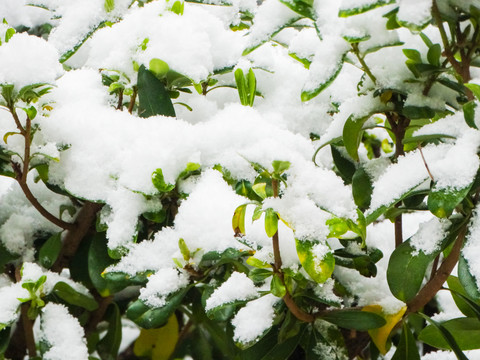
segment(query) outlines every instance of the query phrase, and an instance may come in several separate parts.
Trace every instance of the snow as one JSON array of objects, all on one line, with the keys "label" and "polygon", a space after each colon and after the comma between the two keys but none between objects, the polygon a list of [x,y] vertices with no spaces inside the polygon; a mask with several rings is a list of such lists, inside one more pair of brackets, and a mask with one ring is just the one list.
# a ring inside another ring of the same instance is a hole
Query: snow
[{"label": "snow", "polygon": [[43,39],[23,33],[19,33],[12,36],[8,43],[3,43],[0,47],[0,84],[14,84],[16,91],[20,90],[23,86],[39,83],[54,84],[56,79],[64,72],[58,60],[58,53],[52,45]]},{"label": "snow", "polygon": [[470,223],[469,230],[468,235],[467,233],[465,244],[462,250],[462,254],[466,261],[468,265],[469,271],[473,276],[476,280],[477,288],[480,288],[480,268],[478,260],[478,256],[480,253],[480,245],[477,239],[480,235],[480,205],[477,205],[475,209]]},{"label": "snow", "polygon": [[57,304],[49,302],[42,310],[41,319],[41,330],[42,334],[40,340],[46,342],[50,347],[43,355],[42,359],[51,360],[60,360],[68,358],[74,360],[83,360],[88,358],[88,351],[84,335],[84,331],[77,319],[70,314],[64,305]]},{"label": "snow", "polygon": [[451,224],[450,220],[443,219],[439,219],[435,217],[428,221],[420,224],[420,228],[418,232],[411,238],[410,243],[417,251],[421,251],[425,254],[430,254],[436,251],[440,250],[440,246],[446,235],[446,231]]},{"label": "snow", "polygon": [[234,327],[234,340],[246,344],[253,341],[263,334],[267,330],[272,326],[274,314],[274,310],[273,305],[280,299],[271,294],[266,295],[253,301],[248,302],[246,306],[239,310],[238,312],[232,320],[232,324]]},{"label": "snow", "polygon": [[21,283],[17,283],[0,287],[0,294],[2,301],[2,305],[0,308],[0,328],[7,326],[14,322],[17,318],[18,314],[18,308],[21,303],[19,298],[28,298],[29,294],[27,290],[21,287]]},{"label": "snow", "polygon": [[258,293],[257,289],[254,285],[253,281],[248,278],[244,273],[234,272],[232,274],[220,287],[216,288],[212,295],[207,299],[205,308],[207,311],[216,307],[238,300],[248,300],[256,297]]},{"label": "snow", "polygon": [[165,306],[167,296],[187,286],[189,282],[189,276],[184,272],[169,268],[164,268],[148,278],[148,282],[145,288],[141,288],[139,299],[143,300],[148,305],[155,308]]}]

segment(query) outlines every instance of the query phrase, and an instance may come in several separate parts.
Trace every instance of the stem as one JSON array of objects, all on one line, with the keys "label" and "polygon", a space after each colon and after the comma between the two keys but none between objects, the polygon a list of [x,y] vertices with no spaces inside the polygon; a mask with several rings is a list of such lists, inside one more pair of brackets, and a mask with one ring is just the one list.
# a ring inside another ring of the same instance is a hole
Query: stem
[{"label": "stem", "polygon": [[[403,242],[403,235],[402,218],[402,214],[399,214],[395,219],[394,225],[395,235],[395,246],[396,248],[400,246]],[[398,207],[400,204],[400,202],[396,204],[395,207]]]},{"label": "stem", "polygon": [[25,336],[25,339],[28,351],[28,354],[30,358],[36,357],[36,348],[33,330],[33,326],[34,322],[28,316],[28,311],[30,307],[30,303],[23,303],[21,306],[21,319]]},{"label": "stem", "polygon": [[431,300],[442,287],[445,282],[457,263],[467,230],[465,225],[460,232],[449,254],[442,263],[438,270],[435,274],[412,300],[407,304],[408,308],[407,313],[413,313],[418,311],[431,301]]},{"label": "stem", "polygon": [[420,152],[421,156],[427,171],[429,175],[429,176],[433,182],[435,181],[433,176],[430,171],[427,163],[423,154],[422,148],[419,142],[418,144],[418,148]]},{"label": "stem", "polygon": [[25,195],[34,208],[43,216],[48,220],[59,227],[69,230],[74,230],[76,226],[74,224],[66,222],[58,218],[45,209],[36,198],[32,193],[30,189],[27,184],[26,179],[18,163],[12,163],[12,166],[16,174],[16,179]]},{"label": "stem", "polygon": [[25,129],[22,125],[18,117],[18,115],[15,109],[12,104],[12,107],[9,108],[9,110],[11,113],[14,119],[16,125],[22,135],[25,136],[26,131]]},{"label": "stem", "polygon": [[82,240],[90,229],[96,218],[96,215],[103,205],[86,201],[75,220],[74,229],[68,229],[70,230],[65,237],[62,248],[58,257],[51,270],[55,272],[59,272],[68,265],[71,258],[75,255]]},{"label": "stem", "polygon": [[372,81],[375,84],[377,82],[376,78],[373,74],[368,66],[364,60],[364,56],[363,58],[360,54],[360,52],[358,47],[358,43],[353,43],[352,46],[353,51],[356,56],[362,67],[362,69]]},{"label": "stem", "polygon": [[117,110],[123,111],[123,91],[121,88],[118,95],[118,99]]},{"label": "stem", "polygon": [[[313,322],[316,318],[310,314],[305,312],[297,306],[292,297],[289,293],[287,288],[286,294],[283,297],[284,302],[293,315],[299,320],[306,322]],[[283,272],[281,270],[282,263],[280,251],[279,246],[279,240],[278,231],[272,236],[272,242],[274,258],[274,263],[273,267],[274,273],[278,275],[284,285],[285,285],[284,276]],[[279,185],[278,180],[272,179],[273,196],[276,198],[279,192],[278,189]]]},{"label": "stem", "polygon": [[128,111],[131,115],[132,114],[136,99],[137,95],[137,88],[135,85],[133,88],[133,93],[130,99],[129,108],[128,106]]},{"label": "stem", "polygon": [[103,318],[108,307],[113,301],[113,296],[104,297],[103,299],[99,294],[95,294],[96,299],[99,304],[99,306],[91,315],[88,322],[85,326],[85,336],[87,337],[94,331],[95,331],[97,326]]}]

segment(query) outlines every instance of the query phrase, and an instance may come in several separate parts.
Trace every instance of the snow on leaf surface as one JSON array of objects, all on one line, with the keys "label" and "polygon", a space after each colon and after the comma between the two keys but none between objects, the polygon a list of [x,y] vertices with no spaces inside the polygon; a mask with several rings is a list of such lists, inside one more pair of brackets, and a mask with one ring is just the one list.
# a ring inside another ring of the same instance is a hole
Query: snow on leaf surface
[{"label": "snow on leaf surface", "polygon": [[254,298],[258,295],[258,290],[255,286],[252,280],[250,280],[244,273],[234,272],[232,274],[220,287],[216,288],[212,295],[207,299],[205,308],[207,311],[221,305],[229,303],[238,300],[247,300]]}]

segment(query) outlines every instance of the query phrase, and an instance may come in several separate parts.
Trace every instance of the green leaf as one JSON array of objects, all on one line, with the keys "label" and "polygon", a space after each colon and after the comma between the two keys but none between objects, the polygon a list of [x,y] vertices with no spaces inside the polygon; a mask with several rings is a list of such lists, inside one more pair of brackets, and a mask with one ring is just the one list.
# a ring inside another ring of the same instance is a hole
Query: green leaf
[{"label": "green leaf", "polygon": [[166,183],[164,178],[162,169],[158,168],[152,174],[152,182],[156,189],[161,193],[167,193],[171,191],[175,188],[175,185],[173,184]]},{"label": "green leaf", "polygon": [[249,271],[248,277],[254,282],[257,283],[262,282],[269,277],[273,275],[273,273],[271,269],[261,268],[255,268]]},{"label": "green leaf", "polygon": [[328,86],[332,84],[342,70],[345,58],[345,54],[340,61],[331,69],[328,75],[325,80],[319,83],[312,89],[302,90],[301,97],[301,101],[309,101],[315,97],[328,87]]},{"label": "green leaf", "polygon": [[360,144],[362,137],[363,133],[362,128],[364,124],[368,117],[364,117],[359,119],[354,119],[352,114],[346,121],[343,130],[343,139],[345,147],[348,153],[355,161],[359,161],[358,152],[358,148]]},{"label": "green leaf", "polygon": [[430,263],[435,257],[437,253],[427,255],[422,252],[417,250],[411,246],[409,239],[395,249],[390,257],[387,272],[387,281],[393,295],[400,300],[406,302],[414,298],[420,289],[424,278],[425,273]]},{"label": "green leaf", "polygon": [[428,62],[432,65],[439,67],[440,65],[441,50],[441,46],[439,44],[435,44],[430,47],[429,48],[427,55]]},{"label": "green leaf", "polygon": [[286,161],[274,160],[272,163],[273,168],[275,173],[279,175],[280,175],[284,172],[290,168],[290,162]]},{"label": "green leaf", "polygon": [[118,352],[122,338],[122,328],[120,311],[116,303],[111,303],[109,306],[105,315],[105,319],[108,321],[108,327],[106,335],[99,341],[96,347],[97,351],[100,356],[101,360],[116,360],[117,358]]},{"label": "green leaf", "polygon": [[434,117],[435,117],[435,110],[430,108],[427,106],[404,106],[402,110],[403,115],[411,119],[430,119]]},{"label": "green leaf", "polygon": [[139,67],[137,83],[139,102],[139,106],[138,113],[140,117],[146,118],[152,116],[160,115],[174,117],[176,116],[173,105],[163,82],[156,77],[152,72],[146,69],[144,65]]},{"label": "green leaf", "polygon": [[13,36],[16,32],[14,28],[9,28],[6,30],[5,37],[5,43],[9,43],[8,42]]},{"label": "green leaf", "polygon": [[241,234],[245,235],[246,234],[245,227],[245,216],[246,212],[247,204],[243,204],[236,208],[236,209],[232,218],[232,227],[235,234]]},{"label": "green leaf", "polygon": [[238,68],[235,72],[234,74],[237,87],[237,89],[240,99],[241,104],[245,106],[249,106],[249,98],[247,88],[246,80],[242,69]]},{"label": "green leaf", "polygon": [[320,318],[336,325],[343,328],[352,329],[363,331],[371,329],[379,328],[385,325],[386,323],[385,319],[379,315],[375,314],[371,312],[355,310],[334,310],[328,312],[324,315],[320,316]]},{"label": "green leaf", "polygon": [[104,4],[104,8],[107,13],[108,13],[114,10],[115,4],[115,0],[105,0]]},{"label": "green leaf", "polygon": [[422,63],[421,55],[419,51],[414,49],[402,49],[403,52],[406,57],[416,63]]},{"label": "green leaf", "polygon": [[86,295],[75,290],[71,286],[64,282],[59,282],[55,284],[53,289],[53,293],[60,298],[69,304],[82,307],[89,311],[93,311],[98,308],[98,304],[92,296]]},{"label": "green leaf", "polygon": [[278,216],[276,212],[272,209],[270,208],[265,210],[265,230],[268,237],[272,237],[277,233],[278,227]]},{"label": "green leaf", "polygon": [[345,151],[341,151],[342,148],[331,144],[331,152],[334,163],[339,173],[343,180],[347,184],[351,183],[356,170],[356,163]]},{"label": "green leaf", "polygon": [[189,261],[191,257],[191,255],[190,251],[187,246],[184,239],[182,238],[180,238],[178,242],[179,248],[183,257],[185,261]]},{"label": "green leaf", "polygon": [[249,106],[253,106],[255,98],[256,92],[257,83],[255,75],[252,69],[250,68],[246,78],[248,87],[248,104]]},{"label": "green leaf", "polygon": [[169,65],[165,62],[157,58],[154,58],[150,60],[149,65],[149,70],[159,78],[165,77],[169,70]]},{"label": "green leaf", "polygon": [[281,2],[295,12],[301,15],[310,19],[315,20],[316,18],[316,13],[313,7],[313,1],[311,0],[280,0],[280,2]]},{"label": "green leaf", "polygon": [[12,131],[13,132],[8,132],[4,134],[3,139],[4,143],[7,144],[8,138],[9,137],[13,135],[21,135],[21,133],[20,132],[16,132]]},{"label": "green leaf", "polygon": [[272,280],[270,284],[270,292],[274,295],[280,298],[282,298],[286,293],[286,289],[285,285],[280,277],[277,273],[274,273],[273,276]]},{"label": "green leaf", "polygon": [[257,183],[252,186],[252,189],[255,193],[257,195],[262,199],[264,199],[267,197],[266,188],[267,184],[263,182],[259,183]]},{"label": "green leaf", "polygon": [[419,34],[424,43],[426,44],[428,48],[432,47],[433,45],[432,41],[429,39],[427,35],[426,35],[422,32]]},{"label": "green leaf", "polygon": [[191,287],[191,286],[180,290],[179,291],[168,296],[166,300],[166,304],[162,307],[156,308],[151,308],[144,303],[143,301],[139,300],[136,301],[128,307],[126,314],[127,317],[138,325],[145,329],[157,328],[166,324],[170,316],[174,313],[176,309],[181,303],[183,299]]},{"label": "green leaf", "polygon": [[480,346],[480,323],[478,319],[468,318],[458,318],[446,321],[441,324],[431,319],[427,316],[421,313],[418,313],[431,324],[422,330],[419,335],[419,340],[437,348],[444,349],[448,349],[454,351],[458,359],[465,360],[469,359],[463,354],[462,350],[478,349]]},{"label": "green leaf", "polygon": [[468,263],[462,253],[459,258],[458,267],[458,278],[464,289],[469,296],[476,301],[480,301],[480,290],[478,287],[476,279],[470,272]]},{"label": "green leaf", "polygon": [[448,290],[450,290],[453,299],[458,308],[462,313],[468,317],[477,317],[480,321],[480,304],[470,299],[468,295],[462,286],[458,278],[452,275],[447,278]]},{"label": "green leaf", "polygon": [[475,97],[479,100],[480,100],[480,85],[475,84],[471,83],[472,84],[464,84],[467,88],[471,90]]},{"label": "green leaf", "polygon": [[61,232],[60,232],[51,236],[42,246],[39,251],[39,261],[42,266],[48,269],[54,264],[60,252],[62,247]]},{"label": "green leaf", "polygon": [[332,276],[335,265],[335,260],[333,254],[329,251],[325,254],[319,257],[315,250],[315,246],[325,247],[328,245],[319,245],[319,241],[301,240],[295,239],[296,248],[298,257],[302,266],[309,276],[317,283],[323,283]]},{"label": "green leaf", "polygon": [[183,15],[184,9],[184,2],[182,1],[175,1],[171,7],[170,10],[174,13],[178,15]]},{"label": "green leaf", "polygon": [[464,117],[465,121],[469,127],[476,129],[478,129],[478,128],[475,122],[475,110],[477,106],[476,102],[474,101],[469,101],[463,105],[463,109]]},{"label": "green leaf", "polygon": [[11,329],[10,327],[4,328],[3,329],[1,323],[0,325],[0,335],[0,358],[1,358],[7,349],[9,344],[10,338]]},{"label": "green leaf", "polygon": [[358,7],[342,8],[339,11],[338,17],[347,17],[363,13],[372,10],[381,6],[387,5],[395,2],[395,0],[378,0],[374,1],[370,1],[361,3]]},{"label": "green leaf", "polygon": [[103,21],[95,27],[89,32],[71,49],[62,54],[59,60],[59,62],[63,64],[65,62],[76,53],[81,46],[99,29],[103,28],[103,27],[107,26],[108,22],[107,21]]},{"label": "green leaf", "polygon": [[448,188],[444,188],[438,189],[436,185],[432,188],[429,194],[427,202],[428,207],[431,212],[436,216],[440,218],[449,218],[453,211],[462,201],[468,194],[473,183],[473,182],[466,187],[460,189]]},{"label": "green leaf", "polygon": [[370,207],[371,198],[373,190],[373,186],[372,181],[369,175],[365,170],[363,166],[360,166],[353,175],[352,180],[352,192],[355,203],[358,207],[364,209]]},{"label": "green leaf", "polygon": [[416,343],[416,341],[405,320],[403,323],[403,330],[401,336],[400,341],[392,358],[392,360],[420,360],[420,355]]},{"label": "green leaf", "polygon": [[88,253],[88,274],[93,285],[102,297],[106,297],[113,294],[126,286],[127,282],[118,283],[109,281],[102,276],[102,274],[106,268],[114,263],[114,261],[109,255],[105,233],[98,233],[93,236]]},{"label": "green leaf", "polygon": [[430,142],[437,142],[443,138],[452,139],[456,139],[456,137],[450,135],[444,134],[427,134],[425,135],[420,135],[407,137],[403,139],[402,143],[405,144],[417,143]]}]

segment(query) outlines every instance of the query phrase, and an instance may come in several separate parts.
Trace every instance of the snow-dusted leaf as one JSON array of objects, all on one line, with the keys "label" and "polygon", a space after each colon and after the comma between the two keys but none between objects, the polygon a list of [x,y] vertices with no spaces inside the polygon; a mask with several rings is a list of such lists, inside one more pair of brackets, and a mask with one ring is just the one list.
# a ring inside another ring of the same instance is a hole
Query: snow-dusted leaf
[{"label": "snow-dusted leaf", "polygon": [[303,268],[312,279],[318,283],[324,283],[332,275],[335,265],[335,260],[330,250],[327,245],[321,244],[317,241],[295,239],[296,246],[298,257]]},{"label": "snow-dusted leaf", "polygon": [[430,211],[436,216],[440,218],[447,218],[451,215],[454,210],[462,201],[466,197],[470,190],[472,186],[473,182],[469,186],[458,189],[450,188],[439,188],[435,185],[431,190],[428,196],[427,204]]},{"label": "snow-dusted leaf", "polygon": [[348,17],[354,15],[360,14],[374,9],[378,7],[390,4],[395,2],[395,0],[368,0],[364,1],[348,0],[344,0],[340,8],[338,16],[343,17]]},{"label": "snow-dusted leaf", "polygon": [[476,278],[472,274],[470,270],[468,262],[465,258],[464,254],[461,254],[458,265],[458,278],[463,287],[468,295],[477,301],[480,300],[480,290],[477,284]]},{"label": "snow-dusted leaf", "polygon": [[314,20],[316,19],[316,14],[313,5],[314,0],[278,0],[281,2],[291,9],[292,10],[299,14],[303,16],[311,19]]}]

